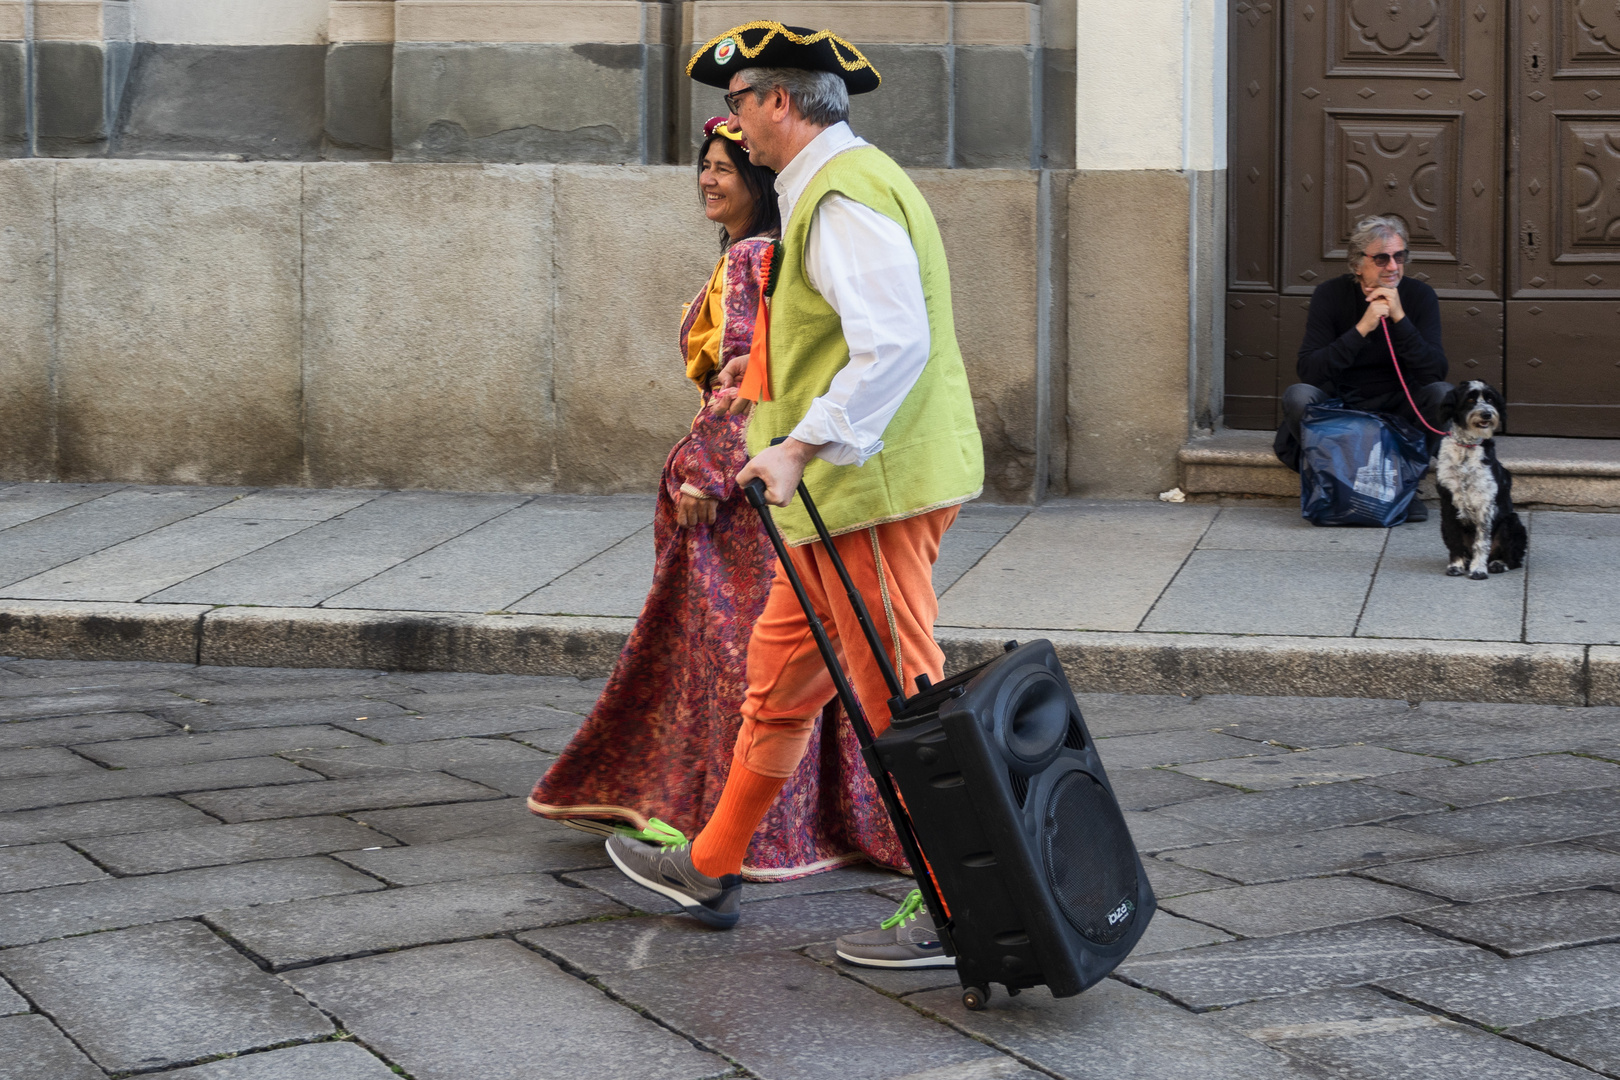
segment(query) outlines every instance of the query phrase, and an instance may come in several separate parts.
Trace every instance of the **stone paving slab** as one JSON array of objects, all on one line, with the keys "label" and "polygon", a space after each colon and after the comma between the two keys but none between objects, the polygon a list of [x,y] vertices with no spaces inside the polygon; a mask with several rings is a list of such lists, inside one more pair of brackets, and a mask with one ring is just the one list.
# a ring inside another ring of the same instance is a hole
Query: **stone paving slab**
[{"label": "stone paving slab", "polygon": [[310,527],[310,522],[211,516],[204,514],[175,523],[62,564],[6,587],[5,595],[33,599],[136,601]]},{"label": "stone paving slab", "polygon": [[0,546],[0,584],[11,584],[62,564],[185,519],[233,500],[241,489],[128,487],[6,529],[6,543]]},{"label": "stone paving slab", "polygon": [[327,602],[329,607],[455,611],[506,609],[530,593],[564,575],[650,523],[654,501],[642,496],[583,498],[575,496],[541,496],[339,593]]},{"label": "stone paving slab", "polygon": [[1464,726],[1458,722],[1454,730],[1392,737],[1382,740],[1386,746],[1411,752],[1432,754],[1466,763],[1486,762],[1504,758],[1519,758],[1544,753],[1551,749],[1570,751],[1610,748],[1614,734],[1614,723],[1606,718],[1592,717],[1535,727],[1527,725],[1516,729],[1481,723]]},{"label": "stone paving slab", "polygon": [[133,690],[129,691],[94,691],[18,697],[0,700],[0,722],[108,713],[189,710],[196,703],[181,696],[161,690]]},{"label": "stone paving slab", "polygon": [[869,929],[891,914],[895,907],[890,899],[857,892],[819,894],[746,904],[739,924],[730,931],[715,932],[687,916],[642,917],[551,928],[520,935],[518,939],[539,949],[552,958],[590,976],[660,965],[683,967],[693,972],[708,971],[713,961],[742,954],[766,953],[830,941],[852,930]]},{"label": "stone paving slab", "polygon": [[206,517],[237,517],[281,520],[322,521],[374,500],[386,492],[378,490],[344,489],[340,490],[298,488],[260,489],[243,495],[205,513]]},{"label": "stone paving slab", "polygon": [[[1412,815],[1425,815],[1444,808],[1441,803],[1352,782],[1244,795],[1236,799],[1207,799],[1170,806],[1154,812],[1155,816],[1173,818],[1231,838],[1256,837],[1275,832],[1280,822],[1299,832],[1339,826],[1365,824]],[[1412,828],[1416,817],[1401,823],[1401,828]]]},{"label": "stone paving slab", "polygon": [[537,704],[511,704],[503,706],[454,711],[448,710],[417,716],[371,717],[365,720],[342,721],[339,725],[369,738],[391,744],[535,732],[553,733],[565,742],[584,720],[580,715]]},{"label": "stone paving slab", "polygon": [[1125,811],[1123,816],[1131,836],[1139,852],[1148,854],[1212,843],[1224,842],[1232,839],[1227,834],[1166,815],[1162,809],[1150,812]]},{"label": "stone paving slab", "polygon": [[39,1080],[48,1076],[52,1080],[105,1080],[106,1075],[87,1057],[46,1017],[36,1014],[0,1018],[0,1043],[8,1052],[0,1057],[0,1080]]},{"label": "stone paving slab", "polygon": [[299,768],[292,763],[276,757],[258,757],[180,766],[116,770],[101,770],[64,777],[33,778],[0,782],[0,811],[22,810],[123,797],[181,794],[250,785],[278,785],[257,790],[277,790],[281,787],[319,781],[319,775]]},{"label": "stone paving slab", "polygon": [[1620,1073],[1620,1007],[1563,1017],[1508,1029],[1508,1034],[1531,1045],[1611,1076]]},{"label": "stone paving slab", "polygon": [[1169,769],[1148,768],[1144,769],[1109,769],[1108,778],[1122,809],[1145,811],[1192,800],[1226,794],[1237,794],[1234,790],[1194,778]]},{"label": "stone paving slab", "polygon": [[65,844],[49,843],[38,845],[0,848],[0,892],[13,892],[89,881],[107,877],[106,873]]},{"label": "stone paving slab", "polygon": [[944,1066],[994,1058],[996,1050],[930,1021],[812,961],[795,955],[727,956],[702,966],[672,964],[613,973],[600,980],[610,992],[732,1059],[754,1074],[782,1080],[885,1080]]},{"label": "stone paving slab", "polygon": [[1620,941],[1620,893],[1579,889],[1570,891],[1416,912],[1406,918],[1467,942],[1483,945],[1510,957],[1563,948]]},{"label": "stone paving slab", "polygon": [[451,774],[483,785],[509,796],[526,798],[533,790],[537,782],[555,760],[555,756],[537,754],[533,761],[492,762],[448,766],[445,771]]},{"label": "stone paving slab", "polygon": [[952,587],[1031,512],[1029,506],[1002,506],[978,502],[961,505],[958,516],[942,540],[940,551],[932,571],[932,582],[936,595],[942,595]]},{"label": "stone paving slab", "polygon": [[1304,1062],[1320,1066],[1335,1076],[1365,1080],[1430,1080],[1435,1077],[1489,1077],[1500,1080],[1590,1080],[1592,1073],[1478,1029],[1425,1013],[1365,990],[1350,990],[1263,1001],[1215,1014],[1213,1019]]},{"label": "stone paving slab", "polygon": [[1388,826],[1352,826],[1315,833],[1270,837],[1166,853],[1160,857],[1163,861],[1218,874],[1247,885],[1332,873],[1407,859],[1465,850],[1467,846],[1444,838],[1419,834]]},{"label": "stone paving slab", "polygon": [[216,732],[295,725],[332,725],[343,726],[357,718],[375,718],[403,716],[406,711],[401,707],[379,699],[355,697],[347,700],[324,696],[300,699],[232,704],[207,704],[190,708],[182,716],[172,711],[156,710],[158,715],[199,732]]},{"label": "stone paving slab", "polygon": [[1365,779],[1389,774],[1429,770],[1453,764],[1444,760],[1368,746],[1346,746],[1281,754],[1266,754],[1176,766],[1176,771],[1204,780],[1260,791]]},{"label": "stone paving slab", "polygon": [[60,746],[44,747],[0,751],[0,780],[18,778],[58,775],[77,772],[99,771],[95,764]]},{"label": "stone paving slab", "polygon": [[1184,731],[1171,733],[1157,733],[1096,739],[1096,747],[1109,771],[1178,765],[1184,762],[1234,758],[1250,754],[1265,756],[1269,748],[1219,733],[1204,731]]},{"label": "stone paving slab", "polygon": [[1620,884],[1620,854],[1572,844],[1551,844],[1461,855],[1361,870],[1363,876],[1459,901],[1473,902],[1598,885]]},{"label": "stone paving slab", "polygon": [[1224,1031],[1203,1017],[1190,1015],[1148,993],[1106,979],[1078,996],[1054,1000],[1044,987],[1027,990],[1014,999],[995,994],[986,1010],[973,1013],[961,1005],[959,990],[943,990],[915,995],[908,1002],[958,1028],[1072,1080],[1150,1080],[1192,1078],[1203,1080],[1303,1080],[1320,1075],[1300,1068],[1258,1042]]},{"label": "stone paving slab", "polygon": [[251,1054],[192,1067],[152,1074],[165,1080],[393,1080],[397,1076],[390,1067],[358,1045],[343,1040],[294,1046]]},{"label": "stone paving slab", "polygon": [[280,541],[155,594],[150,599],[164,603],[253,604],[265,607],[315,606],[337,594],[527,501],[525,496],[407,491],[388,493]]},{"label": "stone paving slab", "polygon": [[514,612],[533,614],[616,616],[637,617],[651,585],[656,556],[652,525],[648,524],[555,580],[511,602],[507,608]]},{"label": "stone paving slab", "polygon": [[74,745],[74,752],[115,768],[174,766],[278,754],[297,760],[296,751],[361,744],[365,741],[352,733],[327,725],[258,728],[173,735],[157,738],[133,738],[110,742]]},{"label": "stone paving slab", "polygon": [[440,773],[427,772],[349,780],[328,780],[301,785],[296,793],[285,786],[265,787],[241,787],[186,796],[186,801],[229,823],[298,815],[304,816],[499,797],[493,790]]},{"label": "stone paving slab", "polygon": [[0,749],[69,745],[103,739],[128,739],[173,734],[177,727],[156,718],[137,713],[127,714],[109,713],[100,715],[64,717],[43,720],[15,721],[0,724]]},{"label": "stone paving slab", "polygon": [[1143,631],[1207,633],[1245,633],[1349,637],[1353,634],[1377,564],[1377,553],[1198,550],[1192,553],[1140,626]]},{"label": "stone paving slab", "polygon": [[1378,979],[1377,986],[1426,1006],[1489,1027],[1507,1027],[1620,1006],[1620,944],[1606,944],[1511,959],[1492,963]]},{"label": "stone paving slab", "polygon": [[304,898],[381,889],[383,883],[328,859],[311,857],[181,871],[168,874],[114,879],[43,889],[9,898],[10,918],[0,925],[0,946],[29,944],[47,939],[195,916],[229,907],[251,904],[272,904]]},{"label": "stone paving slab", "polygon": [[500,835],[467,837],[445,842],[367,850],[340,851],[336,857],[391,884],[401,886],[521,873],[568,871],[601,867],[609,861],[600,839],[569,828],[535,821],[529,830]]},{"label": "stone paving slab", "polygon": [[1210,705],[1221,700],[1218,696],[1199,697],[1183,694],[1154,694],[1126,695],[1090,693],[1075,687],[1075,696],[1091,734],[1097,738],[1175,731],[1207,730],[1220,726],[1220,720],[1210,719]]},{"label": "stone paving slab", "polygon": [[75,845],[101,864],[120,874],[140,875],[234,863],[287,858],[346,851],[365,846],[394,846],[393,839],[340,817],[303,817],[228,825],[214,824],[181,829],[77,840]]},{"label": "stone paving slab", "polygon": [[215,819],[178,800],[170,798],[131,798],[0,814],[0,846],[36,843],[215,823]]},{"label": "stone paving slab", "polygon": [[198,924],[182,921],[94,935],[0,952],[0,970],[51,1015],[97,1064],[110,1071],[144,1070],[193,1062],[200,1058],[325,1037],[335,1029],[325,1016]]},{"label": "stone paving slab", "polygon": [[589,1076],[620,1076],[646,1080],[700,1080],[732,1073],[730,1064],[614,1001],[512,941],[479,941],[414,949],[293,972],[282,977],[339,1020],[344,1027],[418,1080],[571,1080]]},{"label": "stone paving slab", "polygon": [[1620,852],[1620,831],[1603,835],[1583,838],[1582,843],[1588,846],[1597,847],[1607,851]]},{"label": "stone paving slab", "polygon": [[1533,515],[1536,549],[1535,585],[1526,599],[1525,630],[1531,640],[1620,643],[1620,584],[1611,571],[1620,559],[1620,534],[1608,515],[1542,512]]},{"label": "stone paving slab", "polygon": [[1238,737],[1271,743],[1281,748],[1325,750],[1333,747],[1357,744],[1388,745],[1389,741],[1420,734],[1454,734],[1459,731],[1477,732],[1479,725],[1452,717],[1425,716],[1405,702],[1365,701],[1360,711],[1349,708],[1350,702],[1334,703],[1334,708],[1322,708],[1313,701],[1302,701],[1301,715],[1286,717],[1237,718],[1221,727],[1222,731]]},{"label": "stone paving slab", "polygon": [[1548,755],[1451,768],[1444,771],[1379,777],[1369,781],[1375,785],[1444,802],[1459,808],[1510,798],[1518,798],[1594,788],[1620,787],[1620,765],[1566,754]]},{"label": "stone paving slab", "polygon": [[1161,857],[1143,858],[1143,864],[1156,897],[1165,898],[1208,890],[1235,887],[1236,882],[1199,871],[1168,861]]},{"label": "stone paving slab", "polygon": [[533,816],[522,799],[510,798],[475,802],[390,810],[372,810],[364,812],[362,823],[387,834],[405,844],[417,845],[456,840],[468,837],[521,834],[528,835],[533,831]]},{"label": "stone paving slab", "polygon": [[25,522],[104,496],[120,489],[124,485],[114,484],[54,484],[14,484],[0,491],[0,529],[8,529]]},{"label": "stone paving slab", "polygon": [[1606,788],[1497,802],[1449,812],[1416,817],[1402,823],[1400,827],[1462,841],[1501,846],[1571,839],[1605,833],[1620,827],[1620,789]]},{"label": "stone paving slab", "polygon": [[1179,896],[1161,901],[1163,909],[1249,938],[1285,934],[1374,919],[1441,906],[1441,901],[1402,889],[1349,877],[1324,877],[1257,885]]},{"label": "stone paving slab", "polygon": [[564,886],[548,875],[529,873],[422,885],[377,892],[223,910],[210,915],[210,922],[277,969],[407,947],[505,933],[624,912],[623,907],[592,891]]},{"label": "stone paving slab", "polygon": [[0,1017],[9,1016],[29,1012],[31,1008],[30,1004],[8,984],[0,980]]},{"label": "stone paving slab", "polygon": [[1137,628],[1216,515],[1214,507],[1174,508],[1147,503],[1082,503],[1046,506],[1026,517],[942,597],[938,625],[952,626],[1131,631]]},{"label": "stone paving slab", "polygon": [[330,778],[338,779],[377,776],[393,773],[448,771],[457,766],[516,762],[528,765],[536,780],[552,759],[521,744],[502,739],[462,738],[384,746],[376,745],[350,735],[347,747],[328,749],[284,750],[281,755]]},{"label": "stone paving slab", "polygon": [[[1497,957],[1474,946],[1440,937],[1403,922],[1388,920],[1295,934],[1230,942],[1182,952],[1127,959],[1117,971],[1126,981],[1163,994],[1186,1007],[1199,1010],[1235,1005],[1262,998],[1364,984],[1408,973],[1495,962]],[[1444,971],[1435,976],[1443,982]]]},{"label": "stone paving slab", "polygon": [[1389,530],[1388,541],[1356,627],[1356,635],[1389,638],[1496,640],[1520,640],[1523,631],[1525,598],[1532,578],[1522,571],[1492,576],[1486,589],[1480,583],[1446,576],[1447,550],[1440,534],[1439,513],[1434,513],[1429,521]]},{"label": "stone paving slab", "polygon": [[1234,940],[1232,936],[1210,926],[1179,917],[1161,909],[1154,916],[1146,932],[1132,951],[1132,956],[1143,956],[1155,953],[1178,951],[1199,946]]}]

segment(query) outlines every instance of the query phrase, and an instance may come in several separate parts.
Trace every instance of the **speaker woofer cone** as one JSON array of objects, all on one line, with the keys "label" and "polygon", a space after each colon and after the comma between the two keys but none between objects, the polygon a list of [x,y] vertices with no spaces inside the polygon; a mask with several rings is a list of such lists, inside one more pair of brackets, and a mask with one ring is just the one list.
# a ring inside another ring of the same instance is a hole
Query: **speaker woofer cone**
[{"label": "speaker woofer cone", "polygon": [[1043,816],[1041,842],[1045,872],[1060,910],[1080,934],[1098,945],[1109,945],[1126,935],[1134,923],[1138,890],[1136,863],[1128,830],[1114,799],[1095,777],[1077,769],[1062,776],[1054,786]]}]

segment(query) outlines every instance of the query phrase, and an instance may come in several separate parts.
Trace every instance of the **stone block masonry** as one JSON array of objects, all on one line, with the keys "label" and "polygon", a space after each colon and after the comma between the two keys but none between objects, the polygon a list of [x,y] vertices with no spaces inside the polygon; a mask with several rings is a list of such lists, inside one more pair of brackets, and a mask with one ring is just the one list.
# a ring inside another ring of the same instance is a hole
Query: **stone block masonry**
[{"label": "stone block masonry", "polygon": [[[0,205],[17,224],[0,233],[0,324],[11,347],[0,355],[0,413],[9,435],[0,451],[0,478],[25,480],[606,493],[651,491],[669,447],[686,432],[698,404],[674,343],[681,306],[701,287],[718,255],[714,227],[701,217],[689,168],[526,165],[23,160],[0,163]],[[1053,421],[1041,300],[1042,183],[1030,170],[919,170],[916,177],[935,209],[951,253],[955,311],[987,451],[987,496],[999,502],[1029,502],[1043,494]]]}]

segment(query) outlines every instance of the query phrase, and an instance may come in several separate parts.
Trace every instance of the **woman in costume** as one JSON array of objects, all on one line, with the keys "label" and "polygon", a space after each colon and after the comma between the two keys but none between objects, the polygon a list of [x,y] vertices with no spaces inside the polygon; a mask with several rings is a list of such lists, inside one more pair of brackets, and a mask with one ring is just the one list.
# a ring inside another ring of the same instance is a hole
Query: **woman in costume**
[{"label": "woman in costume", "polygon": [[[647,839],[695,834],[715,809],[733,758],[746,682],[746,654],[750,633],[769,592],[777,562],[756,514],[738,490],[734,477],[748,460],[745,443],[746,415],[728,415],[736,391],[715,391],[713,381],[725,363],[764,345],[766,291],[780,223],[771,170],[752,164],[741,138],[718,117],[707,122],[699,159],[699,186],[706,216],[721,226],[722,255],[707,284],[685,311],[678,342],[687,374],[704,396],[691,430],[671,451],[663,471],[655,517],[656,564],[651,592],[597,706],[528,799],[533,813],[601,833],[624,829]],[[885,866],[905,868],[904,856],[846,721],[834,705],[825,711],[804,760],[752,840],[743,874],[755,880],[780,880],[815,873],[864,858]]]}]

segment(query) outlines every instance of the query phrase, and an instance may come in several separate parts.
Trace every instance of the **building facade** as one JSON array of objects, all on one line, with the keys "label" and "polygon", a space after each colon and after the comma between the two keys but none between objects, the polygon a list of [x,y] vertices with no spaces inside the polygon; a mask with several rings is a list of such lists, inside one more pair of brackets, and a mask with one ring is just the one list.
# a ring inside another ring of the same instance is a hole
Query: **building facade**
[{"label": "building facade", "polygon": [[[949,248],[959,326],[986,443],[991,497],[1025,502],[1055,494],[1148,497],[1176,483],[1178,449],[1228,416],[1259,417],[1276,390],[1252,361],[1283,355],[1281,338],[1248,314],[1268,302],[1281,311],[1297,284],[1232,269],[1249,251],[1256,202],[1228,200],[1228,115],[1245,124],[1249,102],[1283,100],[1284,74],[1260,96],[1229,91],[1256,15],[1276,38],[1285,7],[1228,0],[1038,0],[692,0],[0,0],[0,422],[11,435],[0,450],[4,478],[617,491],[647,490],[694,406],[671,342],[680,305],[700,286],[716,254],[713,230],[697,212],[692,162],[701,120],[722,110],[719,93],[683,78],[691,50],[726,28],[758,17],[833,28],[862,47],[885,77],[882,90],[853,102],[853,126],[911,170],[936,211]],[[1267,183],[1281,191],[1286,145],[1273,138]]]}]

